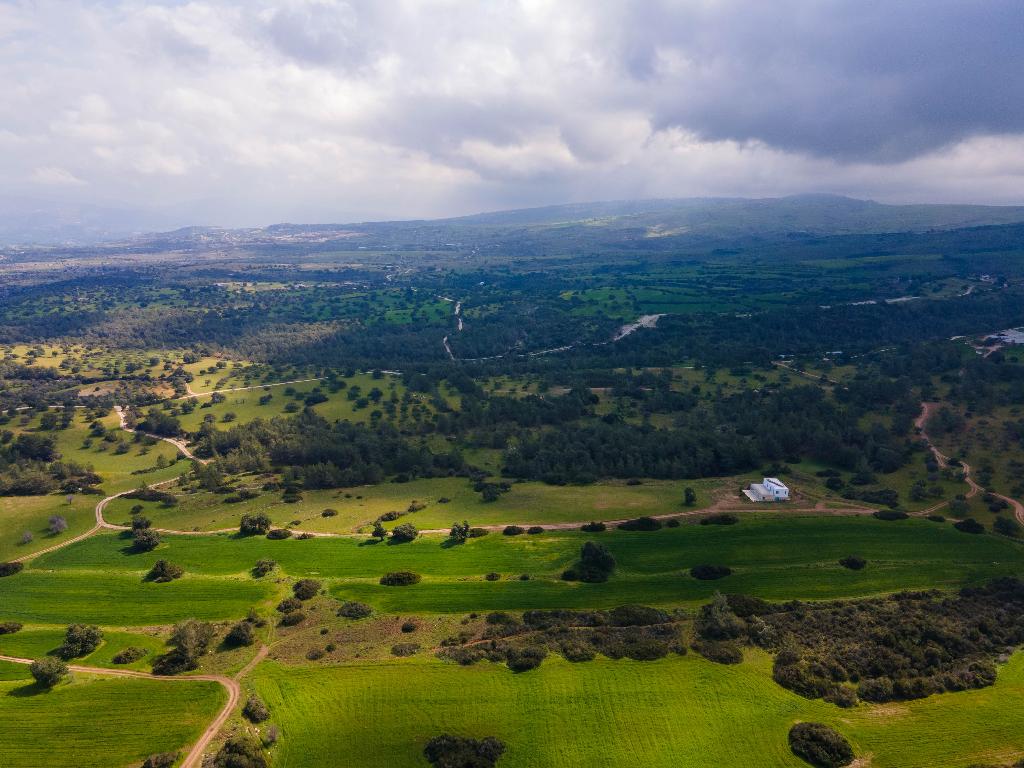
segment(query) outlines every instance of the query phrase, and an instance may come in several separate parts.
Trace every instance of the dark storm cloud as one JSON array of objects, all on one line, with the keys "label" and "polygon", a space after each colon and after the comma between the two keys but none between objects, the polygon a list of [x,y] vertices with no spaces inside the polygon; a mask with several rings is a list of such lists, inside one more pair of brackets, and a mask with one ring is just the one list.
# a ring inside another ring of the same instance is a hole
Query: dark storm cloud
[{"label": "dark storm cloud", "polygon": [[651,95],[655,126],[679,125],[710,139],[759,140],[776,147],[842,159],[898,161],[977,134],[1024,131],[1024,4],[1018,0],[953,1],[949,0],[821,0],[775,0],[771,2],[647,3],[632,5],[622,19],[621,67]]}]

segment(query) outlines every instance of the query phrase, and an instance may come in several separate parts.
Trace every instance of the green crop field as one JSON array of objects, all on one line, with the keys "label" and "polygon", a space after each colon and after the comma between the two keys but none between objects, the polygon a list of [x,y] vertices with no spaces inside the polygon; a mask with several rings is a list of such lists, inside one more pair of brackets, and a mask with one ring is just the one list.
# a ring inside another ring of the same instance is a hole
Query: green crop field
[{"label": "green crop field", "polygon": [[982,758],[1008,759],[1024,755],[1024,711],[1005,704],[1024,693],[1024,655],[1018,654],[1002,671],[995,687],[979,691],[943,695],[893,706],[862,706],[850,711],[798,697],[771,681],[769,659],[751,651],[742,665],[721,667],[693,655],[648,662],[597,660],[576,665],[551,658],[538,669],[520,675],[487,663],[465,668],[430,660],[311,668],[269,664],[260,666],[253,681],[283,732],[274,763],[281,768],[302,768],[326,765],[397,768],[422,765],[421,745],[434,734],[445,732],[501,738],[508,747],[502,766],[527,768],[642,765],[669,768],[793,767],[805,765],[789,752],[785,735],[794,721],[813,720],[834,724],[876,768],[962,768]]},{"label": "green crop field", "polygon": [[22,679],[5,680],[0,669],[0,719],[5,725],[0,731],[0,754],[4,768],[119,768],[138,765],[150,753],[183,750],[204,730],[226,698],[226,694],[217,683],[113,679],[75,673],[73,682],[62,684],[47,692]]}]

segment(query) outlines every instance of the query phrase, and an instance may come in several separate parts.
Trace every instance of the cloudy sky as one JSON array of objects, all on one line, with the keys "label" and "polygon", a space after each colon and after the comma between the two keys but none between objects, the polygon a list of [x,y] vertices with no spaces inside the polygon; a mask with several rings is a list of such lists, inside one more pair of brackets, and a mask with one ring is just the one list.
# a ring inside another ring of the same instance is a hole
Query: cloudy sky
[{"label": "cloudy sky", "polygon": [[0,0],[0,195],[160,210],[178,222],[238,225],[437,216],[574,201],[673,196],[766,196],[805,192],[833,192],[888,201],[959,201],[1024,204],[1024,3],[1019,0],[484,0],[210,0],[191,2],[139,2],[128,0]]}]

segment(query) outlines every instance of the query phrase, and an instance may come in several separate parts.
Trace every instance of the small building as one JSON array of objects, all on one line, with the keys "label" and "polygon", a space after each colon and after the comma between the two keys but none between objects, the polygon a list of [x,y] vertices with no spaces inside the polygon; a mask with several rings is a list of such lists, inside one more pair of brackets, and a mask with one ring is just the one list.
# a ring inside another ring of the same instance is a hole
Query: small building
[{"label": "small building", "polygon": [[789,500],[789,490],[787,486],[776,478],[770,477],[764,477],[761,483],[753,483],[746,489],[742,492],[752,501],[757,502],[780,502]]}]

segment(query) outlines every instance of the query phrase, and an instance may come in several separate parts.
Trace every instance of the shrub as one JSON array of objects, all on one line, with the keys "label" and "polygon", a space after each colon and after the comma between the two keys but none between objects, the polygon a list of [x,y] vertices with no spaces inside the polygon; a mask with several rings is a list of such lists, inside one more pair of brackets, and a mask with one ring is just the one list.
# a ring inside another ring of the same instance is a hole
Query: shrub
[{"label": "shrub", "polygon": [[253,576],[257,578],[263,577],[273,571],[277,564],[276,561],[268,559],[260,559],[253,568],[252,571]]},{"label": "shrub", "polygon": [[253,626],[249,621],[240,621],[233,625],[225,637],[224,641],[226,645],[234,647],[249,646],[255,642],[255,634]]},{"label": "shrub", "polygon": [[839,560],[839,564],[848,569],[858,571],[866,567],[867,561],[863,557],[855,555],[850,555]]},{"label": "shrub", "polygon": [[0,623],[0,635],[12,634],[21,630],[23,625],[20,622],[8,621]]},{"label": "shrub", "polygon": [[0,564],[0,577],[5,577],[14,575],[22,571],[24,567],[23,562],[4,562]]},{"label": "shrub", "polygon": [[295,610],[284,614],[281,618],[279,622],[281,626],[294,626],[302,622],[306,618],[306,614],[300,610]]},{"label": "shrub", "polygon": [[517,536],[525,533],[525,529],[523,527],[516,525],[508,525],[502,530],[503,535],[510,536]]},{"label": "shrub", "polygon": [[88,655],[98,648],[103,638],[103,632],[96,625],[73,624],[67,627],[64,641],[57,651],[57,655],[64,659],[68,659]]},{"label": "shrub", "polygon": [[681,523],[678,518],[672,518],[667,520],[665,524],[667,528],[676,528],[680,527]]},{"label": "shrub", "polygon": [[532,526],[527,529],[527,533],[532,535],[541,534],[544,532],[544,528],[541,526]]},{"label": "shrub", "polygon": [[520,574],[520,576],[518,577],[520,581],[529,581],[531,577],[530,576],[529,574]]},{"label": "shrub", "polygon": [[321,582],[313,579],[303,579],[296,582],[292,588],[294,596],[300,600],[308,600],[317,595],[320,591],[322,586]]},{"label": "shrub", "polygon": [[935,522],[942,523],[946,521],[945,515],[937,514],[931,514],[926,517],[929,521]]},{"label": "shrub", "polygon": [[580,530],[586,532],[603,532],[608,528],[604,522],[592,521],[581,526]]},{"label": "shrub", "polygon": [[421,646],[417,643],[400,643],[392,646],[391,651],[392,655],[399,657],[407,657],[415,655],[419,650]]},{"label": "shrub", "polygon": [[507,664],[510,669],[515,672],[522,672],[530,670],[540,666],[547,654],[547,649],[543,646],[537,645],[520,648],[513,648],[508,650],[507,655]]},{"label": "shrub", "polygon": [[955,522],[953,525],[956,529],[962,532],[972,534],[979,534],[983,533],[985,529],[984,526],[973,518],[967,518],[963,520]]},{"label": "shrub", "polygon": [[209,623],[191,619],[175,624],[168,643],[173,647],[171,651],[161,656],[154,662],[153,668],[154,674],[171,675],[197,668],[199,658],[205,653],[214,636],[214,627]]},{"label": "shrub", "polygon": [[338,515],[338,511],[332,508],[328,508],[321,511],[321,516],[325,518],[333,517]]},{"label": "shrub", "polygon": [[743,659],[742,651],[739,645],[730,641],[716,641],[700,640],[693,644],[692,648],[705,658],[716,663],[731,665],[741,663]]},{"label": "shrub", "polygon": [[175,752],[167,752],[154,754],[146,758],[141,768],[172,768],[179,757],[179,753]]},{"label": "shrub", "polygon": [[300,609],[302,605],[301,601],[294,597],[289,597],[282,600],[277,607],[277,612],[286,613]]},{"label": "shrub", "polygon": [[270,716],[269,710],[264,702],[254,694],[249,696],[242,710],[242,715],[252,723],[260,723],[266,721]]},{"label": "shrub", "polygon": [[112,661],[116,664],[129,664],[140,660],[145,657],[148,653],[144,648],[130,646],[123,649],[113,656]]},{"label": "shrub", "polygon": [[993,531],[1009,537],[1018,538],[1021,536],[1022,528],[1020,524],[1014,519],[1006,517],[997,517],[993,524]]},{"label": "shrub", "polygon": [[733,573],[730,568],[725,566],[708,564],[701,564],[690,568],[690,574],[695,578],[701,580],[715,580],[723,578]]},{"label": "shrub", "polygon": [[704,517],[700,520],[700,525],[733,525],[739,523],[740,519],[737,515],[729,513],[722,513],[718,514],[715,514]]},{"label": "shrub", "polygon": [[488,535],[490,531],[484,528],[476,527],[472,527],[469,531],[468,537],[472,539],[475,538],[480,538]]},{"label": "shrub", "polygon": [[670,622],[670,616],[662,610],[642,605],[624,605],[612,609],[609,613],[609,619],[612,626],[621,627],[648,626]]},{"label": "shrub", "polygon": [[69,672],[67,664],[62,660],[52,657],[45,657],[35,661],[30,665],[30,673],[39,685],[48,688],[52,688],[68,675]]},{"label": "shrub", "polygon": [[229,738],[218,752],[214,760],[214,767],[219,768],[267,768],[268,763],[262,749],[262,745],[254,738],[246,733]]},{"label": "shrub", "polygon": [[315,661],[321,659],[325,655],[326,651],[318,648],[314,648],[309,650],[306,654],[306,659],[311,661]]},{"label": "shrub", "polygon": [[247,513],[242,515],[240,522],[239,530],[240,534],[245,536],[266,534],[270,530],[271,522],[269,516],[264,513]]},{"label": "shrub", "polygon": [[273,529],[266,533],[266,538],[272,540],[282,540],[290,538],[292,535],[292,531],[285,528],[276,528],[278,529]]},{"label": "shrub", "polygon": [[180,578],[185,571],[179,566],[162,559],[156,561],[146,576],[146,580],[158,583],[165,583]]},{"label": "shrub", "polygon": [[400,571],[398,572],[390,572],[381,577],[379,583],[384,586],[407,586],[416,584],[421,581],[421,576],[416,573],[408,571]]},{"label": "shrub", "polygon": [[903,520],[909,517],[907,513],[899,510],[891,509],[886,510],[877,510],[873,513],[873,517],[880,520],[889,521]]},{"label": "shrub", "polygon": [[341,606],[337,612],[337,616],[353,619],[360,619],[368,617],[372,614],[372,608],[368,605],[364,603],[356,601],[346,601]]},{"label": "shrub", "polygon": [[151,527],[151,521],[147,518],[140,515],[132,516],[131,525],[132,530],[141,530]]},{"label": "shrub", "polygon": [[394,527],[391,532],[391,540],[398,543],[404,543],[413,541],[418,537],[419,533],[417,528],[412,523],[403,523]]},{"label": "shrub", "polygon": [[488,581],[495,581],[500,580],[501,577],[499,573],[495,572],[488,572],[484,578]]},{"label": "shrub", "polygon": [[418,629],[418,625],[413,621],[404,621],[400,628],[401,632],[406,634],[414,632]]},{"label": "shrub", "polygon": [[564,580],[575,581],[581,581],[589,583],[601,583],[607,580],[609,576],[615,569],[616,563],[614,558],[603,545],[592,542],[586,542],[581,549],[581,557],[578,565],[568,570],[561,575]]},{"label": "shrub", "polygon": [[146,552],[151,551],[157,547],[160,543],[160,536],[153,530],[148,528],[134,531],[133,536],[133,549],[137,552]]},{"label": "shrub", "polygon": [[798,723],[789,730],[788,741],[793,753],[810,764],[819,768],[839,768],[853,763],[854,755],[853,749],[844,737],[829,726],[818,723]]},{"label": "shrub", "polygon": [[624,522],[618,525],[619,530],[632,531],[640,531],[647,532],[659,530],[662,526],[662,523],[654,518],[647,516],[643,516],[638,518]]},{"label": "shrub", "polygon": [[446,734],[431,738],[424,748],[424,755],[429,763],[439,768],[493,768],[505,750],[504,744],[497,739],[490,737],[479,740]]}]

